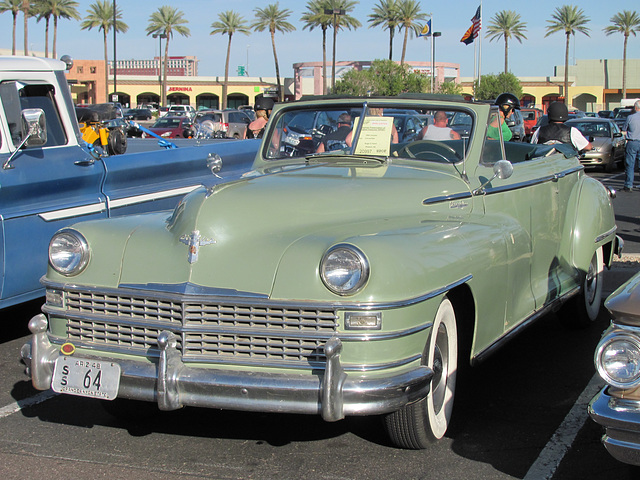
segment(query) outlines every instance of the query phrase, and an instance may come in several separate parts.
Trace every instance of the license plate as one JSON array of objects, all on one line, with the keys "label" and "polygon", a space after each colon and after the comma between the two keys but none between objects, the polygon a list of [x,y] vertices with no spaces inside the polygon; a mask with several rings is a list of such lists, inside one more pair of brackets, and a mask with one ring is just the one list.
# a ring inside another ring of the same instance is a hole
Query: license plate
[{"label": "license plate", "polygon": [[111,362],[99,361],[71,356],[61,356],[56,359],[51,389],[56,392],[80,396],[114,400],[117,396],[121,369],[118,364]]}]

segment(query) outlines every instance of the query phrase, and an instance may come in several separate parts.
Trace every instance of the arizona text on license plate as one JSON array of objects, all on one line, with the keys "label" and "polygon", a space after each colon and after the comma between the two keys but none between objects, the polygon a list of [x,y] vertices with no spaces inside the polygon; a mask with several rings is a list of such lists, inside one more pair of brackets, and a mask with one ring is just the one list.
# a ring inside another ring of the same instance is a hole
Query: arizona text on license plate
[{"label": "arizona text on license plate", "polygon": [[118,391],[121,369],[118,363],[99,361],[71,356],[61,356],[56,359],[52,383],[52,388],[55,392],[111,400],[116,398]]}]

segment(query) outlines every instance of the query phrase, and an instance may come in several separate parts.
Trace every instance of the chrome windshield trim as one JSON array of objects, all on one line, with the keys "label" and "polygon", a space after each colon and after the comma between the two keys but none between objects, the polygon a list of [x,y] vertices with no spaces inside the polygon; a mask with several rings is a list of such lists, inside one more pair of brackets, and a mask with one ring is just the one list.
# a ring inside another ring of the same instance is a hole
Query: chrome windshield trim
[{"label": "chrome windshield trim", "polygon": [[[448,291],[471,280],[474,277],[470,274],[453,282],[419,296],[390,302],[364,302],[330,301],[281,301],[269,298],[262,294],[249,294],[245,292],[238,292],[237,296],[226,294],[222,298],[230,298],[237,302],[250,302],[254,305],[276,305],[287,307],[317,308],[322,309],[332,308],[336,310],[358,310],[362,311],[375,310],[386,310],[411,306],[442,295]],[[168,290],[169,284],[166,291],[154,290],[145,290],[143,285],[138,290],[129,285],[118,288],[89,287],[65,283],[54,282],[42,277],[41,282],[45,287],[62,290],[71,289],[88,293],[99,292],[103,294],[121,295],[125,294],[147,296],[175,302],[187,301],[192,302],[205,302],[214,300],[218,295],[188,294],[172,293]]]}]

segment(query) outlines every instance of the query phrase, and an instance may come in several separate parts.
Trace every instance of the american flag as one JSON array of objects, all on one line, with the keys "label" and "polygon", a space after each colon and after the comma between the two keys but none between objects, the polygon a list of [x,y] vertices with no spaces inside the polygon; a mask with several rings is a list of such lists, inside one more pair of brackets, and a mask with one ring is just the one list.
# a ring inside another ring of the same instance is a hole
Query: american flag
[{"label": "american flag", "polygon": [[481,6],[479,6],[474,16],[471,20],[473,25],[472,24],[473,32],[473,39],[477,38],[481,29]]},{"label": "american flag", "polygon": [[479,6],[474,16],[471,20],[472,21],[472,25],[465,33],[460,41],[468,45],[473,43],[474,39],[478,37],[481,29],[481,6]]}]

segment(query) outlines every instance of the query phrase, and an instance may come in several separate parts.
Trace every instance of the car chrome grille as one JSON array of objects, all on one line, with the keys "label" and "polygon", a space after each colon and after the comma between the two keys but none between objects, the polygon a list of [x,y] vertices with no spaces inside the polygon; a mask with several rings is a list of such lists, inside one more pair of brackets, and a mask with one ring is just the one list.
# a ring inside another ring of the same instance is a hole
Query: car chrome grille
[{"label": "car chrome grille", "polygon": [[323,344],[336,332],[338,316],[334,309],[295,307],[266,303],[255,305],[230,301],[221,302],[189,301],[187,297],[177,301],[150,297],[145,295],[128,296],[69,290],[64,293],[67,317],[67,340],[101,348],[149,353],[157,351],[157,337],[164,330],[173,331],[178,338],[178,349],[182,354],[184,361],[200,362],[251,363],[306,365],[325,362]]}]

